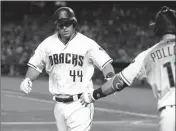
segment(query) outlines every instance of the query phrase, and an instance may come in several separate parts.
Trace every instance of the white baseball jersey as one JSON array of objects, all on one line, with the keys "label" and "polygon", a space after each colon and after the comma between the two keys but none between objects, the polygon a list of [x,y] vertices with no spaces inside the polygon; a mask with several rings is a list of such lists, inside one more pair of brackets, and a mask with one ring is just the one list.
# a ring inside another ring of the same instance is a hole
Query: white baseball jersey
[{"label": "white baseball jersey", "polygon": [[60,94],[73,95],[78,94],[84,92],[85,88],[93,88],[92,80],[91,79],[93,75],[95,66],[102,70],[108,63],[112,62],[112,60],[109,56],[96,42],[80,33],[77,33],[76,36],[65,45],[58,37],[56,32],[56,34],[52,35],[47,38],[39,45],[35,51],[35,53],[30,59],[28,63],[28,67],[29,65],[41,73],[44,67],[49,76],[49,91],[53,94]]},{"label": "white baseball jersey", "polygon": [[138,55],[130,65],[121,72],[120,73],[120,74],[122,78],[125,82],[126,84],[130,85],[136,81],[134,80],[140,80],[145,79],[149,84],[152,88],[155,97],[157,98],[158,102],[158,109],[164,106],[169,105],[175,105],[175,57],[176,51],[175,40],[175,36],[172,37],[161,41],[152,47],[145,51],[144,51]]}]

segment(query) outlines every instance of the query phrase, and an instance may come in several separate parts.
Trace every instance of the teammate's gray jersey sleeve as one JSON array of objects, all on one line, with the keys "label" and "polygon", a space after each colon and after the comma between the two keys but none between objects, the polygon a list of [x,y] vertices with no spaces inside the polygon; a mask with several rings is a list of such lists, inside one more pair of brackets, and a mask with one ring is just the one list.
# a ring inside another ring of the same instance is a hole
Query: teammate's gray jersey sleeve
[{"label": "teammate's gray jersey sleeve", "polygon": [[41,43],[37,48],[34,53],[32,57],[30,59],[27,65],[35,69],[41,73],[45,66],[45,62],[46,54],[43,44],[42,46],[43,43]]},{"label": "teammate's gray jersey sleeve", "polygon": [[134,60],[130,65],[120,72],[120,75],[125,82],[126,84],[130,86],[134,81],[135,83],[136,78],[137,80],[141,80],[145,78],[146,76],[146,74],[144,66],[144,59],[146,55],[147,52],[145,51],[141,53],[140,53]]},{"label": "teammate's gray jersey sleeve", "polygon": [[102,46],[101,48],[95,41],[92,45],[91,49],[89,51],[89,57],[91,61],[92,61],[95,66],[96,66],[101,70],[109,63],[113,61],[110,57],[106,52],[103,48],[102,50]]}]

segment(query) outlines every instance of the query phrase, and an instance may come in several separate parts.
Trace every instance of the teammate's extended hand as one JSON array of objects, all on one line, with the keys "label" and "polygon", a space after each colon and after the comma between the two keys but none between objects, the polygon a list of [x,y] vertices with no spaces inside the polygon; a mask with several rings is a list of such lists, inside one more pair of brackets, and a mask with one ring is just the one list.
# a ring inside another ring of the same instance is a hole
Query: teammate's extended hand
[{"label": "teammate's extended hand", "polygon": [[27,94],[30,92],[31,92],[32,88],[31,89],[32,85],[32,81],[28,78],[26,78],[21,82],[20,89],[20,90]]},{"label": "teammate's extended hand", "polygon": [[80,99],[82,100],[80,101],[82,105],[88,106],[87,105],[94,102],[95,100],[93,97],[93,90],[89,92],[87,91],[83,93]]}]

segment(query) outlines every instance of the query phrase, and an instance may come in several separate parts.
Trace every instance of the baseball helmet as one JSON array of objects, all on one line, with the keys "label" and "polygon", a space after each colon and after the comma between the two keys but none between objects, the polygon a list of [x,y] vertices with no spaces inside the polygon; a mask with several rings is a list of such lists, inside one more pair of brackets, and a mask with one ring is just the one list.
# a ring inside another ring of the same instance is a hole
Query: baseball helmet
[{"label": "baseball helmet", "polygon": [[73,20],[73,24],[76,25],[77,24],[77,20],[74,12],[71,8],[67,7],[61,7],[59,8],[55,11],[54,16],[55,22],[53,23],[57,24],[55,23],[66,21]]},{"label": "baseball helmet", "polygon": [[163,36],[165,34],[175,34],[176,32],[176,11],[169,8],[170,7],[164,6],[163,6],[160,11],[158,11],[155,17],[155,22],[150,25],[153,25],[154,27],[154,32],[156,36]]}]

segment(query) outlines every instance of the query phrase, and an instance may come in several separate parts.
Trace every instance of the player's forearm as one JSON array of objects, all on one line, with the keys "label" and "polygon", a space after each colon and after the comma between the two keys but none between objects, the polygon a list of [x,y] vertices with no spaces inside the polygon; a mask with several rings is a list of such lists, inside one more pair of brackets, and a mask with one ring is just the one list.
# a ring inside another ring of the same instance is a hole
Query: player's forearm
[{"label": "player's forearm", "polygon": [[113,79],[112,78],[109,80],[99,88],[95,90],[94,90],[93,94],[93,98],[95,99],[99,99],[103,97],[105,97],[109,95],[114,93],[116,91],[110,86],[112,85],[112,81]]},{"label": "player's forearm", "polygon": [[108,64],[104,67],[102,71],[105,79],[107,80],[111,78],[115,75],[115,72],[113,67],[111,63]]},{"label": "player's forearm", "polygon": [[126,86],[127,88],[127,84],[123,81],[119,75],[120,74],[116,74],[114,77],[109,80],[99,88],[95,90],[94,89],[93,95],[94,99],[97,99],[108,96],[109,95],[114,93],[114,92],[123,90]]},{"label": "player's forearm", "polygon": [[30,79],[32,81],[36,80],[40,74],[40,72],[31,67],[28,67],[28,69],[25,77]]}]

